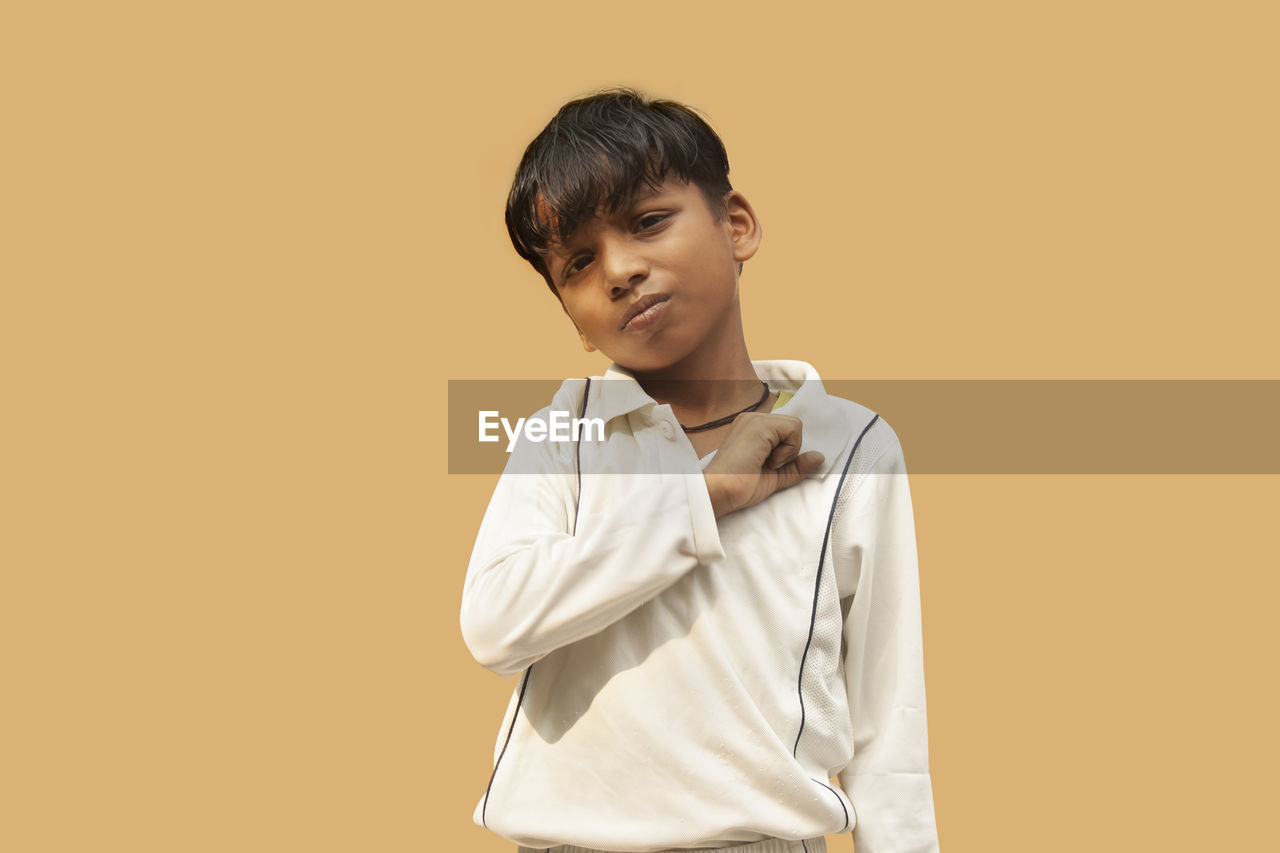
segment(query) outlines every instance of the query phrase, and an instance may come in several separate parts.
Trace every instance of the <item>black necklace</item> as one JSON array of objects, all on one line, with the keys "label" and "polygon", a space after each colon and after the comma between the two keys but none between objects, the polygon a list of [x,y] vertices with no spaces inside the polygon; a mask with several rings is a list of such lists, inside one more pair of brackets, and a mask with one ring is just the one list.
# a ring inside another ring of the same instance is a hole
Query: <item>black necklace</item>
[{"label": "black necklace", "polygon": [[696,426],[688,426],[680,425],[685,432],[696,432],[715,428],[731,422],[739,415],[756,409],[763,404],[770,394],[770,390],[766,382],[762,381],[763,391],[761,398],[755,403],[739,411],[727,416]]}]

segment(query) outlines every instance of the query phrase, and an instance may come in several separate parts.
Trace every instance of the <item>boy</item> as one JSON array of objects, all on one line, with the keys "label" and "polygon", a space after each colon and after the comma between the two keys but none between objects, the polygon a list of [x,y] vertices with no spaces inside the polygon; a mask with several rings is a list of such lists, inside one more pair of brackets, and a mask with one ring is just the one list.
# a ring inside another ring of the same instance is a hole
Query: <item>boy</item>
[{"label": "boy", "polygon": [[919,598],[912,510],[900,445],[885,421],[857,404],[827,395],[814,369],[801,361],[750,361],[743,333],[737,277],[760,243],[761,227],[749,202],[729,185],[725,147],[707,124],[687,107],[614,90],[566,104],[524,153],[508,201],[506,219],[515,249],[544,277],[589,352],[597,349],[614,361],[602,378],[566,381],[547,410],[603,421],[605,434],[571,443],[518,441],[482,522],[465,581],[461,618],[464,639],[479,662],[503,675],[521,674],[496,743],[494,769],[474,819],[525,849],[632,851],[719,849],[760,853],[825,851],[822,835],[852,830],[858,853],[937,851],[927,751]]}]

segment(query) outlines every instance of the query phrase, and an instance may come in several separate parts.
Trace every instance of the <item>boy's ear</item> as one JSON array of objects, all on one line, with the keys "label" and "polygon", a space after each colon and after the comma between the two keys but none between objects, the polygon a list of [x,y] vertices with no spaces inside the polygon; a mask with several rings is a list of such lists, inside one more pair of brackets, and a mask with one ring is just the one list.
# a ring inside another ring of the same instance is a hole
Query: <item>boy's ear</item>
[{"label": "boy's ear", "polygon": [[728,228],[733,246],[734,260],[740,263],[751,258],[756,253],[762,238],[762,227],[751,205],[741,192],[734,190],[725,195],[725,222]]}]

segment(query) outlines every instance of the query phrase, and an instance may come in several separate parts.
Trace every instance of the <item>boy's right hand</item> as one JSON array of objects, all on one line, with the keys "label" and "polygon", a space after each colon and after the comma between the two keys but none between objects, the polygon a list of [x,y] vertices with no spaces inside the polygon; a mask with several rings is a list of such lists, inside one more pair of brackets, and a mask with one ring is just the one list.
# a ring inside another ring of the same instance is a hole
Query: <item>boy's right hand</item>
[{"label": "boy's right hand", "polygon": [[779,414],[749,412],[738,416],[732,423],[728,434],[704,473],[711,502],[716,517],[754,505],[776,492],[802,481],[824,461],[824,455],[816,451],[798,452],[802,442],[802,422],[796,417]]}]

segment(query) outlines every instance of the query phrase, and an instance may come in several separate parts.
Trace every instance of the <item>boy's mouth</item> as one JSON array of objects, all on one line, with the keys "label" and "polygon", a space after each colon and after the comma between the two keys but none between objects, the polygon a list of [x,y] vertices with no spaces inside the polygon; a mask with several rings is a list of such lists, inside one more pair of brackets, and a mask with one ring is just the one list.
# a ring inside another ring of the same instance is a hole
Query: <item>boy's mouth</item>
[{"label": "boy's mouth", "polygon": [[635,329],[642,328],[650,324],[662,310],[659,306],[664,304],[669,299],[669,295],[659,294],[650,294],[640,298],[634,302],[624,315],[620,330]]}]

